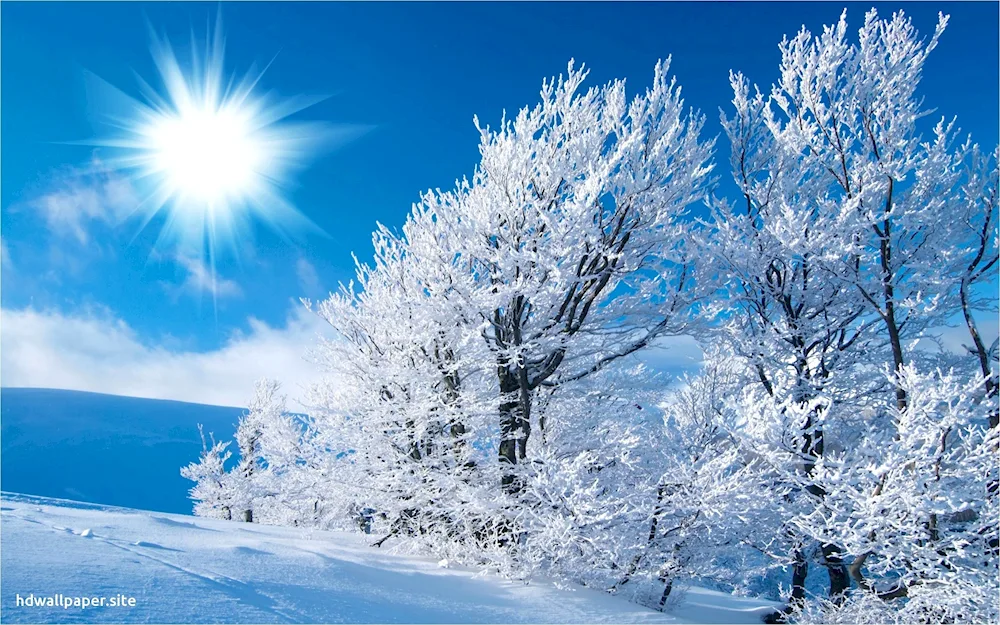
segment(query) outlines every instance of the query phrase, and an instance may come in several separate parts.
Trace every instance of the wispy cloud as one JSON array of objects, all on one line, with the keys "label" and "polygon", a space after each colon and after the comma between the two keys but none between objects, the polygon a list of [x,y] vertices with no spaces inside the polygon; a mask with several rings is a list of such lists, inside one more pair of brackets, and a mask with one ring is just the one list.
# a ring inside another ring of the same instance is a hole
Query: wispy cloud
[{"label": "wispy cloud", "polygon": [[70,237],[85,245],[91,241],[91,230],[95,224],[115,226],[130,214],[138,205],[137,195],[128,179],[106,168],[100,161],[95,159],[87,169],[66,169],[54,179],[47,190],[26,202],[27,206],[40,214],[51,232],[59,236]]},{"label": "wispy cloud", "polygon": [[[929,332],[930,338],[921,339],[917,342],[918,346],[931,351],[943,350],[952,354],[965,355],[970,353],[969,348],[973,343],[970,333],[962,318],[956,315],[951,321],[951,325],[933,329]],[[988,347],[998,336],[997,318],[995,313],[991,313],[987,311],[978,311],[973,314],[981,338]]]},{"label": "wispy cloud", "polygon": [[316,335],[328,335],[328,326],[320,318],[296,304],[282,327],[273,327],[254,318],[249,319],[250,332],[233,336],[218,350],[202,352],[185,350],[165,343],[154,344],[144,341],[123,321],[107,311],[96,311],[67,314],[33,309],[3,310],[0,326],[2,385],[6,387],[47,387],[232,406],[244,406],[256,380],[266,376],[282,382],[285,391],[293,399],[302,397],[306,387],[322,376],[318,367],[307,360],[307,352],[316,342]]},{"label": "wispy cloud", "polygon": [[313,264],[303,257],[299,257],[296,264],[296,272],[300,288],[304,297],[316,297],[322,293],[322,287],[316,270]]},{"label": "wispy cloud", "polygon": [[8,247],[5,239],[0,236],[0,267],[4,270],[9,270],[13,268],[13,265]]},{"label": "wispy cloud", "polygon": [[[131,216],[141,202],[130,179],[109,168],[96,157],[87,168],[66,168],[52,177],[43,192],[16,206],[14,210],[31,210],[41,217],[50,233],[49,265],[64,269],[63,274],[78,275],[95,258],[115,254],[123,240],[122,233],[112,231]],[[153,248],[149,257],[177,264],[179,272],[179,283],[162,282],[164,289],[175,300],[185,295],[198,297],[212,293],[213,299],[242,297],[242,287],[233,280],[222,277],[199,258],[184,253],[162,254]],[[2,251],[4,264],[10,262],[5,246]]]},{"label": "wispy cloud", "polygon": [[179,285],[168,285],[168,289],[176,296],[185,293],[196,296],[204,294],[212,294],[214,298],[239,297],[243,295],[242,289],[238,283],[232,280],[223,278],[200,259],[180,255],[175,257],[175,261],[182,267],[186,274],[184,281]]},{"label": "wispy cloud", "polygon": [[670,378],[682,376],[687,373],[696,373],[701,367],[704,354],[698,343],[691,335],[663,337],[653,342],[647,350],[638,353],[634,358],[653,370]]}]

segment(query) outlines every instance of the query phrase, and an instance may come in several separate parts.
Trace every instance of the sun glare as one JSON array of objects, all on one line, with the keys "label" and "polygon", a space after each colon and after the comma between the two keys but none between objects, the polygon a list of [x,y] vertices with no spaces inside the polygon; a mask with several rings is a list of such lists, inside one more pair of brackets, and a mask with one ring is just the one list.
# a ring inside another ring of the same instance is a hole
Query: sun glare
[{"label": "sun glare", "polygon": [[256,141],[247,119],[239,110],[215,109],[210,102],[207,107],[181,112],[177,117],[165,117],[149,129],[150,149],[152,153],[151,169],[162,175],[164,182],[175,195],[184,195],[189,202],[201,203],[208,207],[245,200],[243,195],[254,186],[254,178],[262,174],[263,153],[267,149]]},{"label": "sun glare", "polygon": [[314,225],[285,198],[290,174],[305,163],[330,137],[328,123],[291,121],[286,118],[320,101],[303,97],[279,99],[257,89],[263,73],[252,68],[240,79],[224,72],[224,42],[221,20],[217,20],[213,35],[200,47],[193,42],[189,62],[182,64],[168,41],[153,36],[152,53],[159,76],[159,89],[141,81],[142,99],[132,98],[104,82],[100,85],[106,100],[117,104],[104,112],[116,130],[114,135],[91,143],[111,149],[110,158],[103,159],[112,169],[128,172],[143,201],[136,211],[143,217],[143,228],[159,214],[166,214],[157,244],[175,246],[174,254],[199,255],[214,262],[218,248],[236,248],[247,243],[251,223],[261,221],[286,236]]}]

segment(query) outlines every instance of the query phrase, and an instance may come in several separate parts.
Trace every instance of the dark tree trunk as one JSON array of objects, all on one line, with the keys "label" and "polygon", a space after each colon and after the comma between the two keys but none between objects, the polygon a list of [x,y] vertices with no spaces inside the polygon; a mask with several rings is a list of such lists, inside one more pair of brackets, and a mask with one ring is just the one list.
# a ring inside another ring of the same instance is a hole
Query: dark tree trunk
[{"label": "dark tree trunk", "polygon": [[660,598],[658,606],[661,612],[662,611],[670,594],[672,590],[672,579],[667,579],[661,576],[660,581],[665,582],[665,586]]},{"label": "dark tree trunk", "polygon": [[805,555],[801,549],[797,549],[792,553],[793,561],[791,595],[788,605],[784,608],[767,615],[762,619],[764,623],[786,623],[788,615],[804,604],[806,589],[805,585],[809,566]]},{"label": "dark tree trunk", "polygon": [[[891,297],[891,287],[887,287],[888,291],[886,304],[887,308],[886,318],[886,323],[889,335],[893,358],[894,372],[898,373],[905,363],[902,347],[902,342],[897,321],[896,322],[894,304],[888,298]],[[906,392],[899,384],[895,384],[895,391],[897,407],[901,411],[906,408],[908,401]]]},{"label": "dark tree trunk", "polygon": [[986,397],[993,402],[989,418],[989,428],[996,428],[1000,423],[1000,409],[996,402],[998,391],[989,362],[989,352],[979,332],[973,317],[968,295],[966,284],[963,280],[960,290],[961,305],[966,324],[974,345],[973,353],[976,357],[986,384]]},{"label": "dark tree trunk", "polygon": [[794,559],[792,577],[790,606],[794,607],[798,607],[804,602],[806,590],[805,586],[809,565],[804,553],[800,550],[796,550],[793,556]]},{"label": "dark tree trunk", "polygon": [[850,578],[846,567],[842,560],[841,553],[835,545],[829,544],[825,544],[821,546],[830,581],[830,588],[829,595],[831,600],[839,605],[842,602],[850,588]]},{"label": "dark tree trunk", "polygon": [[243,522],[252,523],[253,521],[253,514],[251,509],[247,509],[243,511],[242,518]]},{"label": "dark tree trunk", "polygon": [[521,486],[517,478],[514,468],[524,457],[527,437],[527,428],[522,415],[523,409],[520,398],[516,395],[520,389],[517,378],[510,372],[506,366],[500,366],[499,371],[500,390],[503,400],[499,407],[500,413],[501,441],[499,447],[499,459],[504,468],[504,473],[502,477],[502,485],[506,493],[513,494],[519,492]]},{"label": "dark tree trunk", "polygon": [[[880,239],[880,266],[882,274],[882,282],[884,310],[881,314],[889,336],[893,360],[893,369],[897,374],[905,363],[899,322],[896,315],[895,278],[895,270],[892,264],[893,249],[892,236],[892,222],[889,216],[893,201],[894,182],[890,177],[885,210],[885,217],[882,223],[882,230],[875,226],[875,231]],[[902,411],[906,408],[908,401],[905,390],[897,384],[895,390],[898,409]]]},{"label": "dark tree trunk", "polygon": [[[842,601],[846,592],[850,587],[850,577],[841,557],[841,551],[835,544],[822,544],[821,548],[830,581],[829,598],[837,604]],[[815,426],[812,416],[806,420],[802,451],[809,459],[819,459],[825,452],[824,430],[820,427]],[[828,494],[823,488],[815,484],[811,484],[807,488],[810,494],[821,500]],[[811,476],[815,469],[815,462],[811,460],[806,462],[804,467],[806,474]],[[795,586],[793,580],[793,592]]]}]

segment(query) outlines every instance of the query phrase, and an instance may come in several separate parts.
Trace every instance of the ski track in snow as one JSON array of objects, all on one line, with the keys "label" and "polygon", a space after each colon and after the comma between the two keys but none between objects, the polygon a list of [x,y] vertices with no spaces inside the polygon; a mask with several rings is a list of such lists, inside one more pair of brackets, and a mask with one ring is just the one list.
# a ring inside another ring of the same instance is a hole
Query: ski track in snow
[{"label": "ski track in snow", "polygon": [[[685,590],[682,601],[668,614],[656,612],[598,591],[581,588],[562,589],[544,581],[521,584],[456,566],[441,567],[439,559],[398,555],[369,546],[370,537],[357,534],[257,525],[94,505],[4,492],[0,514],[2,585],[0,592],[0,621],[78,623],[97,622],[286,623],[340,622],[349,623],[557,623],[576,622],[663,623],[692,622],[758,623],[774,604],[691,587]],[[37,597],[59,594],[70,597],[127,595],[136,598],[135,608],[104,607],[78,608],[16,606],[16,595]]]}]

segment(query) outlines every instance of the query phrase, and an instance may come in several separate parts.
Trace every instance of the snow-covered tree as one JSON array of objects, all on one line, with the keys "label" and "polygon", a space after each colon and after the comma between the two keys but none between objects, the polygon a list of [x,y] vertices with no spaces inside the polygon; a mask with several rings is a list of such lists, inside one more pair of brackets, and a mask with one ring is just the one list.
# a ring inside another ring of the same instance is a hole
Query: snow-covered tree
[{"label": "snow-covered tree", "polygon": [[225,466],[232,453],[227,450],[230,441],[215,442],[214,436],[210,434],[211,446],[207,442],[201,424],[198,425],[202,443],[202,451],[198,462],[193,462],[180,470],[182,476],[196,483],[190,490],[190,496],[195,502],[195,515],[232,520],[232,492]]},{"label": "snow-covered tree", "polygon": [[[949,274],[956,277],[959,302],[963,320],[969,333],[970,341],[969,352],[974,358],[985,383],[984,392],[995,408],[1000,382],[997,369],[998,347],[996,338],[988,347],[975,318],[977,312],[997,313],[996,282],[1000,263],[998,219],[998,202],[1000,198],[1000,148],[986,155],[970,140],[959,150],[964,157],[964,178],[959,190],[958,213],[954,215],[956,258],[957,265]],[[1000,426],[1000,410],[994,410],[990,416],[990,427]]]},{"label": "snow-covered tree", "polygon": [[[789,461],[807,477],[827,448],[828,411],[819,408],[824,402],[853,403],[867,383],[856,374],[860,359],[870,359],[876,337],[871,320],[864,316],[865,307],[846,280],[831,278],[830,271],[840,271],[839,260],[851,253],[852,239],[842,229],[839,213],[826,202],[827,192],[822,174],[772,131],[773,103],[757,90],[751,95],[748,82],[741,74],[732,74],[734,114],[722,116],[723,127],[731,145],[731,168],[743,198],[714,203],[712,233],[704,248],[707,256],[715,260],[722,297],[713,304],[720,318],[720,337],[754,372],[747,382],[761,386],[755,400],[781,410],[758,412],[758,417],[774,417],[769,434],[780,437],[773,441],[790,452]],[[850,584],[836,545],[824,544],[822,558],[830,574],[830,595],[841,595]],[[805,595],[805,580],[809,565],[804,545],[793,548],[792,600],[800,601]],[[799,500],[823,495],[818,486],[811,485],[807,494],[790,493],[787,497]]]},{"label": "snow-covered tree", "polygon": [[[315,356],[329,378],[314,390],[310,402],[316,429],[313,447],[319,451],[307,462],[331,480],[323,495],[328,505],[350,516],[364,510],[378,511],[373,528],[390,536],[417,534],[443,542],[457,531],[451,524],[476,524],[469,515],[451,514],[442,509],[463,499],[456,492],[476,487],[480,480],[472,475],[487,468],[478,465],[470,434],[477,426],[481,436],[488,420],[475,412],[477,387],[466,383],[476,372],[479,341],[450,299],[458,296],[452,285],[463,278],[440,259],[414,256],[408,245],[383,227],[374,235],[375,255],[374,266],[358,264],[358,286],[347,285],[317,306],[318,313],[334,327],[335,337],[322,343]],[[421,228],[410,222],[403,231],[412,232]]]},{"label": "snow-covered tree", "polygon": [[[482,160],[472,179],[460,182],[454,191],[427,193],[397,237],[383,229],[377,235],[374,267],[359,267],[360,295],[345,291],[320,306],[321,314],[337,328],[341,337],[325,347],[336,387],[323,390],[341,413],[340,423],[367,432],[368,439],[348,444],[351,464],[385,466],[408,481],[428,482],[427,466],[453,466],[452,473],[495,470],[493,463],[461,457],[472,453],[464,438],[482,439],[498,427],[497,459],[503,467],[502,484],[511,495],[524,486],[513,467],[528,460],[529,435],[548,426],[531,410],[542,387],[573,383],[648,345],[655,337],[687,327],[695,268],[684,246],[682,219],[686,207],[701,197],[708,172],[709,144],[698,141],[701,117],[686,115],[678,90],[661,63],[656,69],[653,87],[628,102],[621,80],[579,92],[587,72],[570,67],[566,77],[544,83],[539,106],[525,109],[495,131],[480,127]],[[421,493],[415,482],[404,490]],[[346,366],[351,383],[342,379]]]},{"label": "snow-covered tree", "polygon": [[503,484],[511,494],[519,489],[516,465],[530,462],[529,441],[537,422],[531,411],[539,387],[576,381],[648,345],[657,337],[686,330],[691,302],[697,299],[696,267],[685,243],[685,209],[702,198],[708,174],[711,143],[699,140],[703,117],[685,111],[679,88],[668,76],[669,61],[656,65],[652,86],[628,101],[623,80],[581,90],[588,72],[570,65],[566,76],[544,83],[539,105],[521,110],[513,120],[503,119],[497,129],[479,126],[481,162],[471,180],[462,181],[454,191],[428,193],[414,212],[439,222],[442,235],[433,244],[473,277],[466,297],[464,317],[477,324],[493,355],[499,395],[500,459],[508,469]]},{"label": "snow-covered tree", "polygon": [[[994,622],[1000,614],[1000,582],[997,556],[990,542],[996,533],[999,498],[990,484],[997,479],[998,468],[995,450],[1000,431],[988,426],[988,413],[994,408],[983,400],[983,378],[964,379],[951,373],[920,373],[911,365],[896,373],[894,383],[902,386],[908,400],[904,408],[891,407],[892,429],[886,432],[869,429],[862,440],[869,463],[851,462],[852,452],[830,454],[817,470],[826,492],[821,507],[794,520],[800,530],[821,540],[835,541],[852,558],[849,570],[858,587],[844,612],[854,616],[860,606],[879,606],[880,622]],[[808,609],[837,613],[840,609],[820,603]]]},{"label": "snow-covered tree", "polygon": [[292,475],[299,476],[303,469],[301,463],[309,432],[286,410],[285,397],[278,394],[280,384],[263,378],[257,382],[247,412],[240,417],[234,437],[239,450],[239,461],[229,469],[224,466],[232,454],[228,449],[230,441],[216,443],[212,437],[212,447],[208,446],[202,433],[203,450],[200,460],[181,470],[183,476],[196,482],[190,496],[196,501],[195,514],[248,522],[281,523],[287,520],[290,512],[298,507],[298,502],[289,504],[297,492],[293,487]]},{"label": "snow-covered tree", "polygon": [[255,522],[254,510],[262,499],[269,496],[273,488],[268,482],[272,481],[274,472],[281,466],[281,449],[292,441],[296,441],[300,435],[300,429],[296,427],[291,416],[287,414],[285,398],[278,394],[281,385],[275,381],[263,379],[256,382],[254,393],[247,410],[240,418],[234,437],[239,450],[239,461],[232,471],[234,475],[234,501],[238,501],[239,520],[246,522]]},{"label": "snow-covered tree", "polygon": [[[815,206],[840,222],[829,234],[846,238],[852,252],[832,261],[826,280],[845,281],[880,323],[889,347],[888,361],[895,370],[917,357],[908,343],[945,323],[953,311],[947,301],[952,289],[951,278],[940,271],[956,253],[951,225],[955,203],[955,189],[960,179],[954,149],[954,122],[940,121],[926,139],[920,121],[929,114],[917,92],[924,65],[949,21],[942,14],[931,38],[922,41],[909,18],[900,12],[884,20],[873,10],[867,13],[856,44],[847,42],[846,12],[818,38],[804,29],[782,44],[781,78],[772,91],[765,121],[776,143],[796,155],[795,168],[809,172],[815,182],[812,194]],[[906,400],[901,387],[896,386],[897,402],[902,407]]]},{"label": "snow-covered tree", "polygon": [[664,585],[658,603],[661,608],[670,594],[674,580],[695,577],[737,585],[750,576],[773,564],[770,560],[743,568],[742,563],[757,560],[757,552],[771,553],[777,550],[775,543],[781,515],[773,513],[787,493],[760,468],[756,455],[743,449],[733,435],[739,418],[733,407],[733,400],[746,385],[748,368],[745,362],[717,349],[708,349],[698,375],[684,377],[663,403],[663,426],[659,434],[654,464],[646,470],[655,481],[655,503],[644,518],[642,547],[614,586],[619,590],[637,573],[656,576]]},{"label": "snow-covered tree", "polygon": [[[790,566],[789,606],[774,618],[843,621],[871,612],[886,622],[995,619],[997,551],[997,347],[988,345],[975,315],[996,314],[998,154],[986,154],[970,140],[959,145],[954,121],[928,126],[917,89],[925,62],[948,21],[942,16],[932,37],[922,41],[902,12],[884,20],[869,12],[853,44],[844,17],[815,37],[805,29],[781,44],[780,78],[767,94],[734,72],[732,108],[721,115],[737,196],[709,198],[712,141],[700,140],[703,118],[686,109],[665,62],[655,67],[652,86],[628,98],[623,80],[584,88],[587,72],[570,64],[567,74],[543,83],[539,102],[492,128],[478,123],[481,159],[470,177],[422,196],[398,231],[379,225],[371,263],[356,262],[356,280],[311,307],[334,328],[313,354],[326,377],[311,390],[302,418],[288,414],[276,384],[263,382],[238,427],[239,463],[226,472],[227,443],[207,445],[200,462],[185,468],[200,514],[373,533],[375,545],[428,553],[519,577],[541,574],[608,590],[662,609],[676,584],[693,577],[741,588]],[[671,381],[650,373],[634,357],[668,335],[693,334],[707,348],[702,370],[667,393]],[[931,350],[940,328],[962,322],[968,331],[971,357]],[[811,597],[806,575],[817,562],[829,573],[829,593]]]},{"label": "snow-covered tree", "polygon": [[[786,531],[821,543],[822,563],[829,569],[831,599],[838,604],[870,556],[853,554],[833,533],[805,532],[800,520],[825,512],[830,487],[821,471],[832,452],[845,467],[866,468],[889,451],[870,442],[894,440],[893,414],[906,410],[910,386],[882,373],[916,364],[925,369],[939,356],[918,349],[915,339],[928,338],[958,314],[965,313],[973,338],[977,332],[964,298],[995,275],[995,166],[969,142],[956,148],[954,123],[939,122],[924,139],[922,100],[915,94],[924,64],[948,22],[942,15],[931,39],[923,41],[902,12],[882,20],[871,10],[858,33],[858,44],[848,42],[846,15],[816,38],[804,28],[793,38],[782,41],[781,77],[768,96],[751,91],[745,77],[733,74],[735,115],[723,115],[723,125],[733,147],[731,165],[743,198],[716,204],[710,248],[718,259],[718,274],[725,287],[719,306],[725,342],[753,365],[760,385],[757,396],[742,397],[746,444],[761,450],[775,478],[795,489],[786,509]],[[796,551],[792,588],[792,606],[803,606],[808,561],[802,549]],[[940,523],[937,511],[922,510],[927,528]],[[990,389],[991,369],[981,366],[981,375]],[[993,390],[978,400],[995,404]],[[980,340],[973,353],[989,356]]]}]

